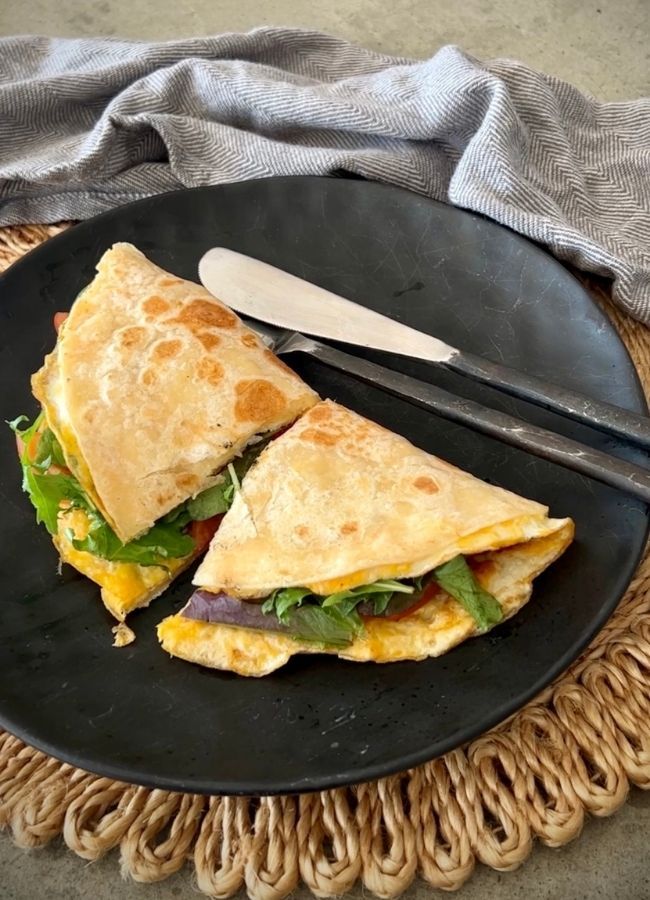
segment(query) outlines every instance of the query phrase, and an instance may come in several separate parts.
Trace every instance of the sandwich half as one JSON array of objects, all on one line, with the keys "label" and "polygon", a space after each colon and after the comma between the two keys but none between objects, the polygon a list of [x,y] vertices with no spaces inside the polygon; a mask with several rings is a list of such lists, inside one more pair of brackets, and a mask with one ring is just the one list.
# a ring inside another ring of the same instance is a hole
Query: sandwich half
[{"label": "sandwich half", "polygon": [[385,662],[422,659],[440,655],[468,637],[485,632],[520,609],[530,599],[533,579],[557,558],[571,542],[574,529],[571,519],[551,519],[545,506],[486,483],[413,446],[409,441],[328,400],[311,408],[293,426],[265,448],[239,486],[233,502],[194,577],[198,589],[181,612],[159,623],[158,638],[168,653],[196,663],[249,676],[265,676],[299,653],[333,653],[347,660]]},{"label": "sandwich half", "polygon": [[93,282],[79,295],[59,329],[55,348],[32,379],[32,389],[42,412],[30,426],[22,416],[12,424],[18,438],[25,488],[56,546],[61,558],[100,585],[103,603],[120,622],[134,608],[146,605],[204,550],[233,497],[236,485],[267,439],[317,402],[317,395],[270,352],[236,315],[200,286],[163,271],[130,244],[116,244],[101,257]]}]

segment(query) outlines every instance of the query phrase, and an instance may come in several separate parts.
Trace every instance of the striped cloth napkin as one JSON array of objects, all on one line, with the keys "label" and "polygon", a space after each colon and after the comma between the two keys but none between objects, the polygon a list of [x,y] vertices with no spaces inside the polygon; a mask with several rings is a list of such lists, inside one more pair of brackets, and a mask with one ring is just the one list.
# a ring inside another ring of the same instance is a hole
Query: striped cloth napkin
[{"label": "striped cloth napkin", "polygon": [[546,245],[559,257],[582,268],[613,278],[614,299],[637,319],[650,323],[650,98],[604,104],[557,79],[510,60],[480,61],[449,45],[424,62],[378,55],[322,33],[280,28],[261,28],[248,33],[160,43],[144,43],[110,39],[53,39],[29,36],[0,39],[0,225],[85,218],[119,204],[170,189],[286,174],[327,174],[343,170],[403,187],[483,214]]}]

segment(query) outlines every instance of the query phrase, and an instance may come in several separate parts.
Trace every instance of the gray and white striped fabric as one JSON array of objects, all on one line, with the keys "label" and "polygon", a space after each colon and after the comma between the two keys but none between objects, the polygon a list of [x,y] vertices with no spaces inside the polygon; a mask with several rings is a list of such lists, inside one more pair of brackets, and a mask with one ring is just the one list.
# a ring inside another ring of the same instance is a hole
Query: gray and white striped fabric
[{"label": "gray and white striped fabric", "polygon": [[480,61],[449,45],[424,62],[383,56],[320,33],[264,27],[248,33],[154,44],[109,39],[69,40],[26,36],[0,39],[0,224],[51,222],[67,218],[85,218],[119,204],[170,189],[286,174],[324,174],[343,169],[480,212],[548,246],[556,255],[587,270],[614,278],[614,296],[629,313],[650,324],[650,99],[602,104],[566,83],[509,60]]}]

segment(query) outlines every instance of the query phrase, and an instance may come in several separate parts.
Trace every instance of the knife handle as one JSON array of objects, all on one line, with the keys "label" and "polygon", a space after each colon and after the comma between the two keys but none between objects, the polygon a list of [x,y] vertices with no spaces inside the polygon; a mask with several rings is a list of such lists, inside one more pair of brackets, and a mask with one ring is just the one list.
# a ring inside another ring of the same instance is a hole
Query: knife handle
[{"label": "knife handle", "polygon": [[459,397],[436,386],[348,354],[310,339],[288,341],[285,352],[295,351],[307,353],[328,366],[347,373],[418,406],[543,458],[600,481],[650,503],[650,472],[634,464],[607,454],[548,430],[527,423],[514,417],[468,399]]},{"label": "knife handle", "polygon": [[464,351],[459,351],[442,363],[447,368],[539,406],[562,414],[572,419],[631,441],[645,448],[650,448],[650,418],[602,401],[595,400],[569,389]]}]

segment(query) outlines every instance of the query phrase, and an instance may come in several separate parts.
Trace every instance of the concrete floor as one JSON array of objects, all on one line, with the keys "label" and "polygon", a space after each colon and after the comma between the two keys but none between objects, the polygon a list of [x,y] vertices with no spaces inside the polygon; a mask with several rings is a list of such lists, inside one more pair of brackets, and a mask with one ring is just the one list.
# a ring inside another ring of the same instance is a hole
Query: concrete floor
[{"label": "concrete floor", "polygon": [[623,99],[650,93],[650,0],[462,0],[324,0],[315,4],[308,0],[184,0],[113,0],[0,0],[0,35],[32,32],[63,36],[93,36],[98,34],[152,40],[161,40],[248,29],[261,25],[289,25],[323,30],[388,54],[426,58],[443,44],[453,43],[480,57],[514,57],[567,80],[603,99]]},{"label": "concrete floor", "polygon": [[[455,43],[479,57],[506,56],[517,58],[563,78],[604,99],[622,99],[650,93],[650,0],[463,0],[325,0],[316,4],[301,0],[179,0],[28,0],[19,4],[0,0],[0,35],[35,32],[63,36],[109,35],[145,39],[163,39],[247,29],[262,24],[283,24],[322,29],[386,53],[417,57],[429,56],[442,44]],[[533,900],[604,898],[608,900],[647,900],[650,896],[650,796],[635,790],[624,808],[612,819],[589,822],[578,841],[558,852],[537,847],[528,862],[517,872],[501,874],[480,867],[462,891],[462,900],[474,900],[495,896]],[[120,880],[116,855],[88,866],[59,844],[28,854],[17,850],[6,836],[0,837],[0,900],[71,900],[78,897],[94,897],[98,900],[164,900],[196,896],[186,872],[158,885],[142,886]],[[422,900],[432,892],[422,884],[408,891],[407,900]]]}]

